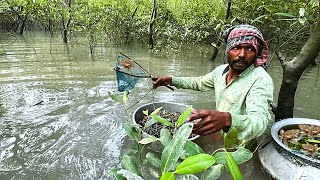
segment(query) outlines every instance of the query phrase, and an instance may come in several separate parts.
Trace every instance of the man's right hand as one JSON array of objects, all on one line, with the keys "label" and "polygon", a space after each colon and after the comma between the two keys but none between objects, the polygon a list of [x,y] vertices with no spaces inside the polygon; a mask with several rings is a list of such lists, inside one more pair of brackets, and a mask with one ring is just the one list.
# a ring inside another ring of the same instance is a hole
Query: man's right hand
[{"label": "man's right hand", "polygon": [[155,89],[160,86],[164,86],[171,85],[172,81],[172,77],[170,76],[159,76],[151,79],[154,81],[153,84],[153,89]]}]

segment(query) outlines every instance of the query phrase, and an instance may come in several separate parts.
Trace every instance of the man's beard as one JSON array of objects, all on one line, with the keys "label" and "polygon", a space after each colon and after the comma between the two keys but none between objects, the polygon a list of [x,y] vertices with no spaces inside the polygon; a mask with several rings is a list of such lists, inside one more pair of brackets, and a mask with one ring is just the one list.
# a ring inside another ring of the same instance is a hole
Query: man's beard
[{"label": "man's beard", "polygon": [[234,71],[239,74],[243,72],[245,70],[254,63],[249,64],[245,59],[238,59],[234,61],[231,61],[228,57],[228,61],[229,65],[233,71]]}]

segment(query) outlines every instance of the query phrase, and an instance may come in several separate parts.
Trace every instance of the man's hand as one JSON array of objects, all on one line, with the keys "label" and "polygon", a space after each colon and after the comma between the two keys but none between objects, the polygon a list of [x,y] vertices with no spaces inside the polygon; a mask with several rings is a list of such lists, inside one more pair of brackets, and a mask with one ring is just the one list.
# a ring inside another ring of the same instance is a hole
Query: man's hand
[{"label": "man's hand", "polygon": [[172,79],[172,77],[170,76],[159,76],[155,78],[152,78],[153,82],[154,80],[153,85],[153,89],[155,89],[160,86],[164,86],[171,85]]},{"label": "man's hand", "polygon": [[194,110],[190,116],[189,115],[188,121],[191,121],[195,120],[193,129],[193,133],[203,136],[205,136],[210,134],[222,130],[220,129],[229,128],[231,125],[231,117],[230,113],[226,112],[222,112],[215,110]]}]

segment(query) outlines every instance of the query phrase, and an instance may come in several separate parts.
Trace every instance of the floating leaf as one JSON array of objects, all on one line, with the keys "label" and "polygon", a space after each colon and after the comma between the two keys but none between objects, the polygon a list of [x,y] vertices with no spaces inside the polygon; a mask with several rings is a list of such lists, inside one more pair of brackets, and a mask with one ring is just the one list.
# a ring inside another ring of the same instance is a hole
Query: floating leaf
[{"label": "floating leaf", "polygon": [[177,121],[177,127],[179,127],[187,120],[191,113],[192,109],[191,107],[187,107],[185,111],[180,115]]},{"label": "floating leaf", "polygon": [[201,175],[200,180],[215,180],[219,178],[222,173],[224,169],[224,165],[222,164],[217,164],[212,166],[208,169]]},{"label": "floating leaf", "polygon": [[237,163],[234,159],[232,155],[228,152],[226,151],[225,153],[226,163],[229,173],[230,173],[234,180],[242,180],[242,175]]},{"label": "floating leaf", "polygon": [[144,138],[138,142],[141,144],[145,144],[143,145],[147,144],[157,141],[157,138],[153,136],[149,136],[151,137]]},{"label": "floating leaf", "polygon": [[169,126],[173,127],[172,123],[165,119],[157,115],[154,114],[150,116],[152,117],[152,118],[163,125],[168,126]]},{"label": "floating leaf", "polygon": [[162,128],[160,132],[160,141],[163,146],[166,146],[172,138],[172,136],[169,130],[165,128]]},{"label": "floating leaf", "polygon": [[175,178],[174,173],[170,172],[165,172],[165,174],[164,172],[160,178],[160,180],[175,180]]},{"label": "floating leaf", "polygon": [[136,174],[140,176],[141,174],[137,165],[130,156],[126,155],[125,154],[122,158],[121,163],[122,168]]},{"label": "floating leaf", "polygon": [[236,128],[233,127],[229,132],[230,133],[225,133],[224,136],[224,146],[227,148],[235,147],[233,146],[238,144],[237,143],[241,142],[240,141],[237,137],[238,136],[238,132]]},{"label": "floating leaf", "polygon": [[161,168],[162,172],[167,172],[172,169],[173,169],[175,164],[181,155],[184,153],[183,148],[184,147],[187,140],[192,131],[193,125],[192,123],[185,123],[179,128],[173,138],[164,149],[162,153],[161,160]]},{"label": "floating leaf", "polygon": [[196,154],[198,155],[191,156],[187,158],[178,165],[175,171],[175,173],[180,174],[195,174],[201,172],[205,170],[214,164],[216,161],[214,157],[208,154]]},{"label": "floating leaf", "polygon": [[189,140],[188,139],[184,147],[185,152],[185,156],[187,157],[199,154],[204,153],[203,149],[195,143]]},{"label": "floating leaf", "polygon": [[160,107],[156,109],[149,115],[154,115],[158,113],[162,108],[163,107]]},{"label": "floating leaf", "polygon": [[121,169],[117,168],[113,168],[112,170],[111,168],[109,175],[112,179],[119,180],[126,180],[126,178],[116,172]]},{"label": "floating leaf", "polygon": [[116,172],[121,175],[127,179],[128,180],[142,180],[144,179],[140,176],[130,171],[123,169],[120,170]]},{"label": "floating leaf", "polygon": [[149,151],[146,155],[146,159],[148,160],[150,164],[156,167],[161,167],[161,160],[154,154],[150,152]]}]

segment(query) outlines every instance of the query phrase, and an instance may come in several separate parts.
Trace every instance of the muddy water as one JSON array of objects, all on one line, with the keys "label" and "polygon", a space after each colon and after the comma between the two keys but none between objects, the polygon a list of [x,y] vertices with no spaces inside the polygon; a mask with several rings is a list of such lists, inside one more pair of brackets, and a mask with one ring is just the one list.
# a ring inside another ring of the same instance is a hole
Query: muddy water
[{"label": "muddy water", "polygon": [[[223,63],[223,52],[215,63],[207,61],[210,55],[208,47],[197,48],[193,47],[183,49],[181,52],[163,53],[150,53],[147,48],[140,45],[122,46],[111,45],[107,46],[100,44],[96,47],[94,56],[89,55],[89,51],[85,40],[73,39],[68,45],[64,45],[59,37],[50,40],[47,34],[33,32],[27,34],[23,37],[17,35],[13,36],[4,33],[0,33],[0,101],[1,105],[0,130],[0,179],[108,179],[108,171],[118,165],[121,151],[125,151],[128,145],[122,125],[125,121],[130,121],[132,111],[140,105],[154,101],[167,101],[188,104],[197,109],[214,108],[213,92],[204,93],[187,90],[179,90],[171,91],[165,88],[160,88],[153,92],[147,94],[151,87],[150,80],[146,79],[141,79],[129,96],[128,106],[132,106],[127,113],[123,106],[114,102],[107,93],[118,90],[113,69],[115,59],[119,51],[126,53],[138,62],[153,75],[161,75],[172,74],[184,76],[197,76],[208,72],[218,65]],[[320,100],[319,67],[308,69],[300,81],[296,96],[295,116],[301,117],[320,119],[320,112],[318,106]],[[261,172],[257,162],[253,161],[244,166],[248,179],[256,179],[267,178]],[[269,69],[275,83],[275,98],[280,86],[282,75],[282,70],[278,62],[274,61]],[[207,137],[200,141],[206,149],[212,149],[214,145],[208,144],[213,138]]]}]

